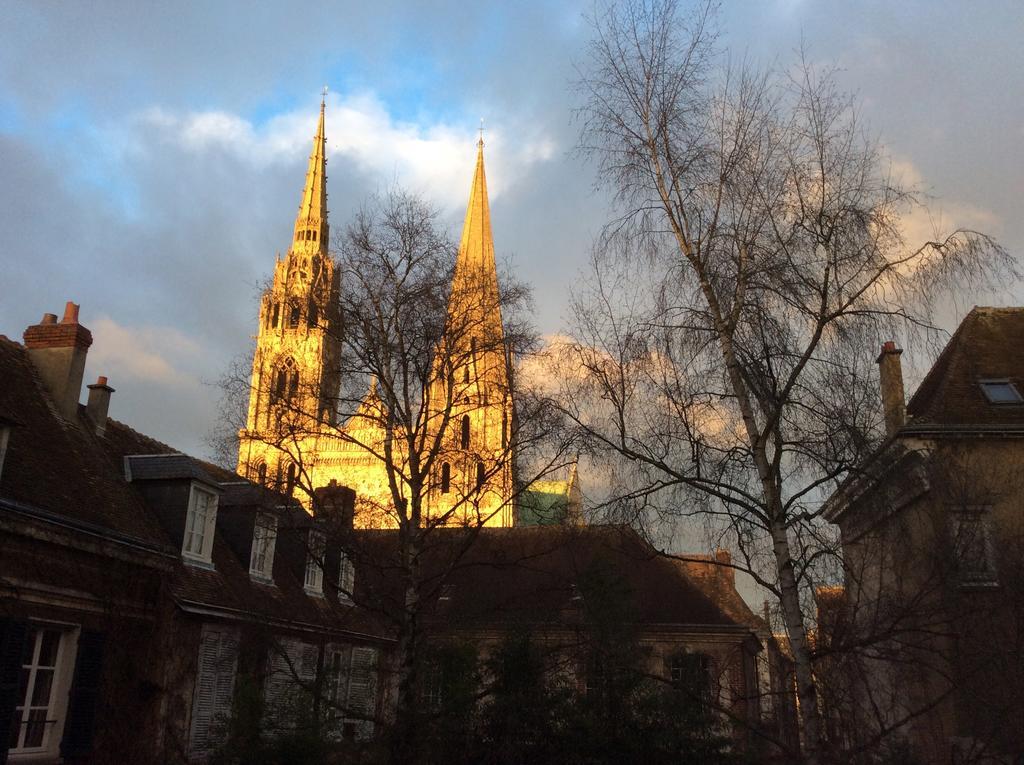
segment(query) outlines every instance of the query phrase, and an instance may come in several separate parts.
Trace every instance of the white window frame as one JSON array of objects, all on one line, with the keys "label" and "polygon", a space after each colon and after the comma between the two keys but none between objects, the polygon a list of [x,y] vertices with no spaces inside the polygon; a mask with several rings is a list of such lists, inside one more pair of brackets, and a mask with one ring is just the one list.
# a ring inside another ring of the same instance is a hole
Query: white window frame
[{"label": "white window frame", "polygon": [[323,598],[323,558],[326,547],[326,539],[323,533],[315,529],[310,529],[307,539],[307,554],[304,578],[304,589],[307,594]]},{"label": "white window frame", "polygon": [[[205,568],[213,568],[212,559],[212,553],[219,497],[217,492],[210,487],[196,481],[191,482],[182,541],[182,557],[185,562]],[[207,507],[206,516],[203,520],[203,526],[201,532],[194,529],[194,521],[198,501],[203,494],[210,495],[210,503]],[[197,533],[201,533],[199,551],[189,549],[190,545]]]},{"label": "white window frame", "polygon": [[256,514],[250,560],[250,575],[252,579],[265,583],[273,583],[273,568],[276,543],[278,518],[270,513],[261,512]]},{"label": "white window frame", "polygon": [[345,551],[341,551],[339,560],[338,597],[340,602],[351,603],[355,584],[355,568],[351,558]]},{"label": "white window frame", "polygon": [[[990,516],[992,508],[985,506],[959,509],[951,510],[950,525],[955,557],[959,573],[961,586],[996,586],[998,582]],[[963,532],[969,525],[975,527],[980,533],[985,569],[964,571],[961,566],[963,554],[960,539]]]},{"label": "white window frame", "polygon": [[[9,761],[30,761],[44,758],[49,759],[58,755],[67,713],[69,694],[77,652],[77,640],[79,632],[77,626],[60,623],[31,622],[28,631],[37,635],[46,630],[60,633],[56,656],[52,668],[53,673],[46,712],[47,726],[44,730],[41,745],[34,747],[17,747],[8,749]],[[23,743],[23,737],[27,729],[24,725],[28,711],[25,703],[33,693],[40,669],[38,662],[42,639],[37,638],[33,644],[29,667],[30,674],[25,698],[18,698],[15,703],[14,714],[22,717],[23,724],[19,734],[19,743]],[[6,737],[9,731],[4,731],[4,743],[8,743]],[[51,670],[48,664],[43,670]]]}]

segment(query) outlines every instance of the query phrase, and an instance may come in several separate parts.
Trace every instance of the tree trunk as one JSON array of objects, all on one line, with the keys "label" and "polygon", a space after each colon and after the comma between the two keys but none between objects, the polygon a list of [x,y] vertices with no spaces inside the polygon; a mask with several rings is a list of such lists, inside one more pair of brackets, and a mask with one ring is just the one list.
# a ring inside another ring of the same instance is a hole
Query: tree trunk
[{"label": "tree trunk", "polygon": [[794,572],[789,542],[785,525],[781,520],[775,519],[771,524],[773,547],[778,573],[778,582],[780,594],[780,603],[794,663],[797,683],[797,697],[801,721],[806,763],[816,765],[822,761],[822,728],[816,687],[813,675],[806,629],[799,600],[798,586]]},{"label": "tree trunk", "polygon": [[397,644],[398,690],[392,749],[392,762],[415,763],[418,744],[419,730],[416,702],[416,660],[419,637],[418,612],[419,604],[418,571],[418,543],[411,541],[403,545],[402,560],[406,575],[404,603]]}]

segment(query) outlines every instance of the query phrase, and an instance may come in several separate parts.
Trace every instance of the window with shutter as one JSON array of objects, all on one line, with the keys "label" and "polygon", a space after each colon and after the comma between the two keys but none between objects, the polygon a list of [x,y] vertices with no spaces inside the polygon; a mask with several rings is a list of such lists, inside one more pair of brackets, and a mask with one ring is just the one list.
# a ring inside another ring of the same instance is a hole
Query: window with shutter
[{"label": "window with shutter", "polygon": [[[7,732],[12,730],[12,722],[18,702],[20,679],[22,672],[22,656],[28,632],[28,623],[18,620],[0,618],[0,736],[7,735]],[[7,762],[7,746],[0,746],[0,763]]]},{"label": "window with shutter", "polygon": [[79,634],[73,681],[71,687],[67,717],[60,747],[61,755],[67,760],[86,757],[91,753],[93,732],[103,666],[106,636],[102,633],[84,630]]},{"label": "window with shutter", "polygon": [[238,656],[238,636],[236,631],[219,628],[204,626],[201,635],[189,739],[189,752],[192,757],[209,755],[224,739],[231,711]]},{"label": "window with shutter", "polygon": [[358,720],[356,737],[361,740],[372,738],[374,730],[373,716],[376,710],[377,664],[377,649],[370,647],[353,647],[352,652],[351,672],[349,686],[348,709],[354,720]]},{"label": "window with shutter", "polygon": [[271,650],[264,690],[264,705],[265,711],[264,726],[268,734],[273,735],[293,729],[306,714],[310,699],[310,690],[315,682],[318,651],[317,647],[294,639],[282,639]]}]

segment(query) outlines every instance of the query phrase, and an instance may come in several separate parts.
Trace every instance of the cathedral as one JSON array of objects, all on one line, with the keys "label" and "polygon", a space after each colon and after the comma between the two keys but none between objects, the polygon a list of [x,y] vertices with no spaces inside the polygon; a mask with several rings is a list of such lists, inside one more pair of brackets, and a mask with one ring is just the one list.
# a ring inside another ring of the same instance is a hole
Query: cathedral
[{"label": "cathedral", "polygon": [[[390,528],[399,524],[391,478],[410,473],[404,440],[392,433],[386,450],[388,413],[373,381],[355,412],[342,419],[337,410],[342,330],[333,309],[343,288],[336,263],[331,255],[327,203],[325,107],[323,100],[291,243],[286,255],[277,259],[272,283],[262,296],[245,428],[239,434],[238,473],[296,496],[309,509],[317,488],[344,485],[357,492],[355,526],[363,528]],[[427,518],[446,525],[514,526],[559,522],[580,517],[580,495],[575,468],[566,480],[536,482],[526,491],[517,491],[513,472],[515,452],[512,434],[514,410],[510,357],[504,337],[481,137],[449,296],[445,335],[436,352],[434,367],[423,392],[427,441],[437,441],[425,504]]]}]

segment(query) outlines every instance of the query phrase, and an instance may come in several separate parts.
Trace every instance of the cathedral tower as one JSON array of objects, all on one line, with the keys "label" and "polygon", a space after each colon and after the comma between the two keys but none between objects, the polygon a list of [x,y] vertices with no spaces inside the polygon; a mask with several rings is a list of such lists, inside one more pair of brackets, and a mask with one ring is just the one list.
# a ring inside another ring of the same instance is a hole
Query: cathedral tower
[{"label": "cathedral tower", "polygon": [[334,426],[338,345],[333,318],[339,280],[328,250],[329,234],[326,181],[325,103],[322,99],[317,127],[290,248],[284,258],[277,257],[272,284],[262,295],[257,342],[253,363],[246,428],[240,432],[238,472],[262,483],[292,490],[298,479],[299,452],[307,452],[324,426]]},{"label": "cathedral tower", "polygon": [[465,522],[507,527],[513,524],[513,490],[511,434],[512,406],[508,351],[504,336],[484,165],[483,142],[481,138],[454,274],[444,343],[438,354],[436,380],[430,395],[433,422],[442,422],[446,418],[440,408],[448,408],[448,436],[430,499],[430,513],[435,516],[453,511],[451,523]]}]

